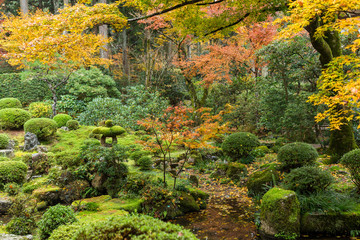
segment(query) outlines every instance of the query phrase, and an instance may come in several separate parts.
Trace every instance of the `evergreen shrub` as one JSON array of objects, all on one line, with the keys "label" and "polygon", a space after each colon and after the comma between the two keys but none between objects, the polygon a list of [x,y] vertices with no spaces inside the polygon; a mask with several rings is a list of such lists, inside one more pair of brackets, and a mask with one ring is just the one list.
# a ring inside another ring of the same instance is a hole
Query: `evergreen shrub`
[{"label": "evergreen shrub", "polygon": [[0,127],[4,128],[5,129],[21,129],[26,121],[27,121],[31,118],[31,114],[29,112],[19,108],[7,108],[5,109],[1,109],[0,112]]},{"label": "evergreen shrub", "polygon": [[225,154],[234,160],[239,160],[246,157],[250,154],[250,152],[260,145],[258,138],[254,135],[250,133],[246,132],[237,132],[239,133],[234,133],[228,136],[224,141],[222,145],[222,149]]},{"label": "evergreen shrub", "polygon": [[24,131],[33,133],[37,136],[39,140],[45,140],[50,138],[54,136],[57,130],[57,124],[54,120],[47,118],[35,118],[28,120],[24,125]]}]

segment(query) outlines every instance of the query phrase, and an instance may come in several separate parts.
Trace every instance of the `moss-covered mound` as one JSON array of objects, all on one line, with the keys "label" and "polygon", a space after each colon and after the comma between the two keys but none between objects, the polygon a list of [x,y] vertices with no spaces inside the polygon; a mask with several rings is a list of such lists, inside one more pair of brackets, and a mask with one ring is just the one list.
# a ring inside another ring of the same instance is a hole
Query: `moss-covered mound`
[{"label": "moss-covered mound", "polygon": [[125,129],[119,126],[112,126],[112,122],[113,121],[109,120],[105,122],[105,126],[101,126],[96,128],[91,133],[97,135],[95,134],[101,135],[101,140],[100,140],[102,145],[106,145],[106,139],[107,137],[111,137],[112,139],[112,144],[116,144],[117,142],[117,136],[124,134],[126,132]]},{"label": "moss-covered mound", "polygon": [[274,186],[279,179],[279,173],[277,169],[276,170],[276,165],[270,165],[269,167],[262,169],[259,170],[251,174],[248,179],[247,186],[250,195],[254,196],[261,195],[265,194],[268,188]]},{"label": "moss-covered mound", "polygon": [[11,108],[22,108],[22,105],[20,101],[16,98],[4,98],[0,99],[0,109]]},{"label": "moss-covered mound", "polygon": [[24,180],[27,172],[28,166],[24,163],[20,161],[0,161],[0,187],[4,186],[7,183],[15,182],[21,184]]},{"label": "moss-covered mound", "polygon": [[58,115],[54,116],[53,120],[57,123],[57,127],[60,128],[67,125],[65,124],[70,120],[73,118],[69,115],[67,114],[56,114]]},{"label": "moss-covered mound", "polygon": [[70,225],[62,226],[53,232],[49,239],[52,240],[64,240],[73,239],[75,240],[86,239],[142,239],[165,240],[182,239],[186,240],[197,239],[194,234],[178,225],[164,222],[146,215],[127,215],[123,216],[116,216],[104,221],[99,221],[86,224],[79,223]]},{"label": "moss-covered mound", "polygon": [[26,121],[27,121],[31,118],[31,114],[28,112],[22,109],[18,108],[6,108],[0,110],[0,126],[5,129],[21,129]]}]

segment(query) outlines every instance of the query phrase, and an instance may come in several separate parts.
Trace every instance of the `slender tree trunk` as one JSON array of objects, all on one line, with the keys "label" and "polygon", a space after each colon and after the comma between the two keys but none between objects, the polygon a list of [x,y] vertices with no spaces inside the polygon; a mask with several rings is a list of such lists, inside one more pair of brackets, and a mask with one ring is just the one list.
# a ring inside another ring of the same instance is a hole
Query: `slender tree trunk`
[{"label": "slender tree trunk", "polygon": [[127,37],[127,32],[125,27],[124,27],[122,32],[123,42],[122,47],[123,53],[122,57],[123,63],[123,71],[125,76],[127,76],[128,84],[129,86],[130,84],[130,64],[128,54]]},{"label": "slender tree trunk", "polygon": [[20,0],[20,9],[22,14],[28,14],[29,10],[28,5],[28,0]]},{"label": "slender tree trunk", "polygon": [[[103,47],[103,49],[100,49],[100,57],[102,58],[109,59],[110,55],[110,49],[108,44],[105,44]],[[106,40],[108,37],[108,25],[104,24],[100,26],[99,27],[99,34],[105,38]],[[106,5],[107,1],[105,0],[99,0],[99,3],[105,3]]]},{"label": "slender tree trunk", "polygon": [[57,102],[57,98],[56,89],[55,89],[51,86],[49,86],[50,89],[52,93],[53,104],[52,105],[52,117],[56,116],[56,110]]},{"label": "slender tree trunk", "polygon": [[151,34],[149,29],[146,29],[145,32],[145,49],[146,53],[145,62],[145,86],[148,87],[150,86],[151,70],[151,53],[150,42]]}]

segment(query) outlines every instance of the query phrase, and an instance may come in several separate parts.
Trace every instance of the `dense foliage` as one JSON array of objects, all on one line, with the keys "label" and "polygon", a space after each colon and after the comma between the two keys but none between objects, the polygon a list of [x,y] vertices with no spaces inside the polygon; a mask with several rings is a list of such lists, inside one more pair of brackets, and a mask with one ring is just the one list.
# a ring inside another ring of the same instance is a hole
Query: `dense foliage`
[{"label": "dense foliage", "polygon": [[12,161],[8,160],[10,161],[1,161],[0,164],[0,187],[3,188],[5,184],[10,183],[17,183],[22,184],[25,179],[26,174],[28,169],[27,165],[21,161]]},{"label": "dense foliage", "polygon": [[10,140],[7,134],[0,134],[0,149],[6,149],[9,143],[9,139]]},{"label": "dense foliage", "polygon": [[39,140],[47,140],[50,138],[54,137],[57,130],[57,124],[54,120],[47,118],[35,118],[28,120],[24,125],[24,131],[26,132],[30,132],[35,134]]},{"label": "dense foliage", "polygon": [[16,98],[4,98],[0,99],[0,109],[9,108],[22,108],[22,105],[20,101]]},{"label": "dense foliage", "polygon": [[355,149],[345,154],[341,159],[341,163],[347,168],[348,168],[351,174],[352,178],[358,189],[359,192],[360,190],[360,160],[359,162],[360,156],[360,149]]},{"label": "dense foliage", "polygon": [[228,136],[224,141],[222,145],[222,149],[224,153],[228,156],[234,161],[236,161],[246,157],[250,154],[250,152],[260,145],[258,138],[254,135],[250,133],[246,132],[237,132],[239,133],[234,133]]},{"label": "dense foliage", "polygon": [[31,114],[29,112],[22,109],[16,108],[8,108],[0,110],[0,128],[9,129],[22,129],[25,122],[29,120],[31,118]]},{"label": "dense foliage", "polygon": [[57,127],[60,128],[64,126],[66,126],[67,122],[73,118],[67,114],[57,114],[57,115],[53,117],[53,120],[57,123]]}]

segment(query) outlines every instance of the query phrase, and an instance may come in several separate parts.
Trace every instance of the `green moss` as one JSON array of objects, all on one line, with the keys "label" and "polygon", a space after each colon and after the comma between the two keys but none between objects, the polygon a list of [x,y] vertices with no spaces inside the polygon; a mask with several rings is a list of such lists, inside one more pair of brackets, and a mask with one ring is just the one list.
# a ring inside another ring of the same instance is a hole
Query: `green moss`
[{"label": "green moss", "polygon": [[181,211],[184,213],[198,211],[200,211],[200,207],[194,198],[191,194],[185,192],[181,192],[179,203],[180,212]]},{"label": "green moss", "polygon": [[209,194],[200,190],[196,189],[189,189],[189,192],[192,197],[193,195],[193,197],[197,203],[199,205],[200,209],[205,209],[207,205],[207,202],[209,198]]},{"label": "green moss", "polygon": [[92,133],[95,134],[100,134],[106,137],[113,137],[121,135],[125,133],[126,132],[125,129],[119,126],[114,126],[112,127],[98,127],[94,129]]},{"label": "green moss", "polygon": [[68,129],[71,130],[75,130],[79,128],[79,122],[75,120],[68,120],[66,124],[66,127],[70,128]]},{"label": "green moss", "polygon": [[274,180],[277,182],[279,179],[279,173],[274,166],[270,166],[270,167],[255,172],[249,176],[247,184],[247,187],[250,195],[256,196],[257,195],[263,195],[267,190],[269,186],[274,186]]},{"label": "green moss", "polygon": [[22,190],[25,193],[31,193],[36,189],[41,187],[47,185],[48,179],[47,177],[39,177],[41,178],[36,178],[31,180],[23,185]]},{"label": "green moss", "polygon": [[261,230],[266,234],[274,235],[278,234],[293,235],[300,235],[300,204],[296,196],[295,192],[275,187],[271,189],[263,196],[261,204]]}]

